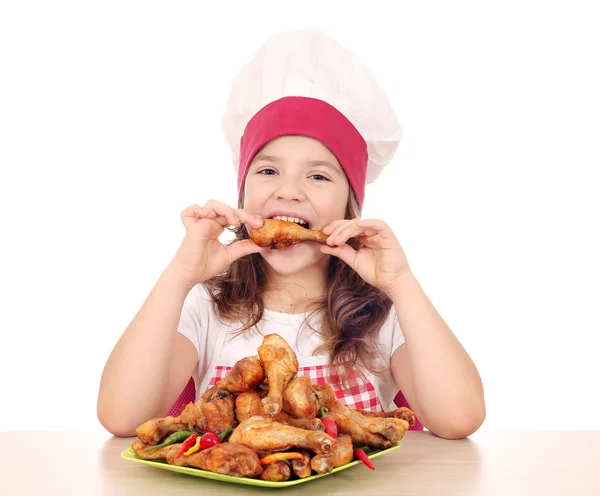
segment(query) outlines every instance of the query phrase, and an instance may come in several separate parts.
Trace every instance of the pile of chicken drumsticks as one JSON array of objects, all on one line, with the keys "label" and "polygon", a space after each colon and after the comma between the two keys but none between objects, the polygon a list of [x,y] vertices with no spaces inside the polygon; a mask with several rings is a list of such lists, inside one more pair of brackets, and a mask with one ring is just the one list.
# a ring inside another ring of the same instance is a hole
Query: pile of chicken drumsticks
[{"label": "pile of chicken drumsticks", "polygon": [[[256,356],[248,357],[238,361],[227,376],[205,392],[198,401],[188,404],[177,417],[170,416],[147,421],[136,429],[138,437],[132,447],[137,457],[146,460],[163,460],[170,464],[193,467],[213,472],[240,477],[250,477],[279,482],[326,473],[353,460],[355,447],[388,448],[401,439],[416,419],[414,413],[407,408],[377,413],[349,409],[337,400],[330,384],[312,385],[309,377],[297,376],[298,362],[294,351],[284,339],[275,333],[265,336]],[[204,450],[200,441],[206,436],[231,432],[230,437]],[[164,439],[187,433],[196,439],[196,450],[190,447],[190,439],[169,444]],[[333,434],[327,433],[320,412],[335,423]]]}]

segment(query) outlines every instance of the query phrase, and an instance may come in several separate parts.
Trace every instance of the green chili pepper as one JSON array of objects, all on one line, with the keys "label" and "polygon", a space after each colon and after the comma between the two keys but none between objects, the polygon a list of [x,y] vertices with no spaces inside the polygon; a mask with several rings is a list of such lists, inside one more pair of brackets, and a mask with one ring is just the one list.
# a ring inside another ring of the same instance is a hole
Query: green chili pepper
[{"label": "green chili pepper", "polygon": [[144,451],[150,451],[164,447],[169,445],[176,444],[182,442],[192,435],[192,432],[186,431],[179,431],[173,433],[166,438],[162,443],[155,446],[147,447]]},{"label": "green chili pepper", "polygon": [[223,442],[229,434],[233,432],[234,429],[233,428],[229,428],[218,435],[218,438]]},{"label": "green chili pepper", "polygon": [[279,459],[277,460],[282,461],[287,464],[287,465],[291,467],[292,465],[290,461],[288,460],[286,460],[280,457],[277,458]]}]

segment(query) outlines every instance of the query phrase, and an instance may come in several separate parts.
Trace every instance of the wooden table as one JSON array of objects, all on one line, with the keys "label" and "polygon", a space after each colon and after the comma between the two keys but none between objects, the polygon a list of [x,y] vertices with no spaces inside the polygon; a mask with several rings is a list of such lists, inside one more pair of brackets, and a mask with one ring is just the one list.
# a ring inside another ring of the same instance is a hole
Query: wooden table
[{"label": "wooden table", "polygon": [[[507,431],[476,434],[470,439],[451,441],[440,439],[426,432],[410,432],[404,437],[401,448],[375,459],[376,471],[372,471],[361,465],[303,484],[273,491],[288,495],[456,495],[600,495],[600,431]],[[254,495],[268,493],[270,489],[230,484],[174,473],[122,459],[119,454],[133,442],[131,438],[115,438],[103,433],[0,432],[0,495],[38,494],[127,495],[231,494]]]}]

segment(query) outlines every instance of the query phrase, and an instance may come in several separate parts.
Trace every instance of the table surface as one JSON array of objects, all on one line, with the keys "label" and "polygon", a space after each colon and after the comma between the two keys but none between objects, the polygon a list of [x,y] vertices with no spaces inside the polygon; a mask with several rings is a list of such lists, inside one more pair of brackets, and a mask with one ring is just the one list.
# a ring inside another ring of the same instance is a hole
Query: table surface
[{"label": "table surface", "polygon": [[372,471],[361,465],[309,482],[286,488],[274,489],[237,485],[180,474],[122,459],[120,453],[131,445],[133,438],[115,438],[108,434],[72,432],[0,432],[0,494],[104,494],[108,495],[135,494],[151,495],[214,494],[258,495],[270,491],[292,494],[349,495],[353,494],[434,495],[552,495],[557,494],[600,495],[600,431],[497,431],[473,435],[469,440],[443,440],[427,432],[407,432],[399,449],[374,459],[376,470]]}]

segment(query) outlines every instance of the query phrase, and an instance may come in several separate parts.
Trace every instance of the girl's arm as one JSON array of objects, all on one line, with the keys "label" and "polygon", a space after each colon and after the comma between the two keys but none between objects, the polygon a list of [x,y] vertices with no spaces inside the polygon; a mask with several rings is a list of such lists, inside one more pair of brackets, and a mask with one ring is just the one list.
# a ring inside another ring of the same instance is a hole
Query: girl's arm
[{"label": "girl's arm", "polygon": [[180,214],[186,234],[174,259],[162,275],[145,302],[114,348],[107,362],[102,376],[98,400],[98,418],[104,427],[116,436],[133,436],[137,427],[147,420],[164,416],[184,388],[198,362],[197,350],[191,342],[177,331],[185,299],[194,286],[224,271],[233,261],[251,253],[257,253],[263,250],[250,240],[237,241],[229,245],[220,244],[219,238],[227,226],[245,223],[252,227],[262,227],[263,221],[243,210],[235,209],[215,200],[210,200],[203,206],[191,205]]},{"label": "girl's arm", "polygon": [[98,398],[97,411],[99,420],[108,431],[117,436],[134,436],[136,428],[149,419],[164,416],[186,385],[197,363],[198,357],[195,347],[187,338],[177,332],[180,317],[185,299],[192,287],[172,264],[168,266],[159,279],[139,311],[121,337],[111,353],[103,371]]},{"label": "girl's arm", "polygon": [[[422,423],[431,431],[442,437],[459,438],[470,435],[481,425],[485,417],[485,406],[482,384],[477,369],[464,349],[432,305],[411,272],[406,256],[393,231],[386,222],[376,219],[355,219],[336,220],[322,230],[327,236],[327,245],[321,245],[321,252],[339,257],[354,269],[364,280],[385,292],[393,301],[405,342],[394,353],[391,360],[391,367],[395,380]],[[362,246],[357,251],[345,242],[351,237],[357,237]]]},{"label": "girl's arm", "polygon": [[405,338],[405,343],[396,350],[391,360],[391,370],[396,381],[420,421],[428,430],[441,437],[452,439],[463,438],[475,432],[483,422],[486,414],[482,382],[476,367],[465,350],[431,303],[410,270],[402,276],[390,297],[394,303],[400,326]]},{"label": "girl's arm", "polygon": [[[486,416],[482,384],[477,369],[464,349],[430,302],[410,270],[406,256],[393,231],[386,222],[376,219],[355,219],[336,220],[322,230],[328,236],[327,245],[320,246],[321,252],[339,257],[354,269],[364,280],[385,292],[393,301],[405,342],[394,353],[391,360],[391,367],[395,380],[422,423],[431,431],[442,437],[457,438],[468,436],[480,426]],[[357,237],[362,246],[357,251],[345,242],[351,237]]]}]

